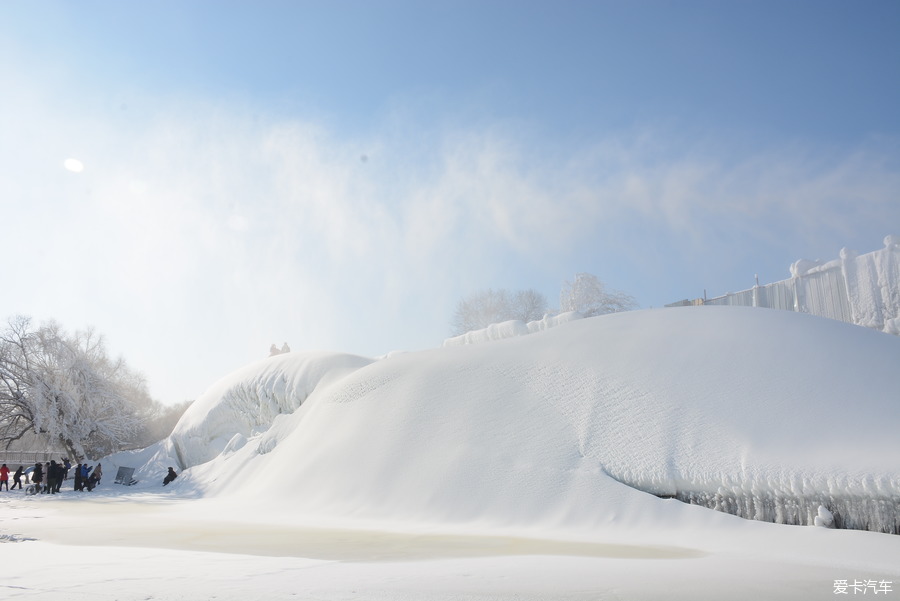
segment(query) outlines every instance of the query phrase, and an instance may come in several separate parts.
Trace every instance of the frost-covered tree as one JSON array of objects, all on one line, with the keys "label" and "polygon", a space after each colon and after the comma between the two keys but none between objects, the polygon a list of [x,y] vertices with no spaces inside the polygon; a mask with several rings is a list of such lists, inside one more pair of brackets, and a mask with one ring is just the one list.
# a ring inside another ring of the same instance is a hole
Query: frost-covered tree
[{"label": "frost-covered tree", "polygon": [[31,357],[32,335],[29,331],[29,323],[26,318],[18,317],[10,321],[7,329],[0,334],[0,442],[6,448],[34,431],[35,409],[30,399],[32,364]]},{"label": "frost-covered tree", "polygon": [[72,457],[99,456],[127,446],[141,430],[153,407],[142,376],[131,370],[121,358],[113,360],[107,355],[102,338],[90,330],[68,335],[54,322],[32,329],[29,318],[17,317],[10,321],[7,329],[0,333],[0,444],[7,447],[30,432],[62,444]]},{"label": "frost-covered tree", "polygon": [[587,317],[604,314],[625,311],[634,309],[638,306],[636,300],[631,296],[619,291],[607,289],[604,283],[595,276],[588,273],[577,273],[573,281],[564,282],[560,295],[560,312],[577,311]]},{"label": "frost-covered tree", "polygon": [[484,328],[491,324],[511,320],[521,320],[526,322],[542,318],[547,309],[547,299],[540,293],[531,289],[513,292],[503,289],[498,290],[488,289],[473,294],[459,301],[452,320],[451,325],[453,336]]},{"label": "frost-covered tree", "polygon": [[188,400],[172,405],[164,405],[156,401],[153,402],[153,409],[149,418],[144,424],[133,445],[136,448],[142,448],[150,445],[169,436],[177,423],[193,401]]},{"label": "frost-covered tree", "polygon": [[513,297],[512,318],[526,322],[542,319],[548,309],[548,303],[546,297],[542,294],[532,289],[517,291]]}]

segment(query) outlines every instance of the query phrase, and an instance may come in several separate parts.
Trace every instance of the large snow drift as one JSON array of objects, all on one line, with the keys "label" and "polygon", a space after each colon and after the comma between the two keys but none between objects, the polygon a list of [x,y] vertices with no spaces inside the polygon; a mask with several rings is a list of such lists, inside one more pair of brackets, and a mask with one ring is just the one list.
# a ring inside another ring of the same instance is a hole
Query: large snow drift
[{"label": "large snow drift", "polygon": [[180,465],[194,465],[211,460],[223,451],[241,445],[247,437],[268,429],[277,416],[294,412],[319,385],[323,386],[373,361],[357,356],[332,353],[292,353],[274,356],[251,364],[218,381],[190,406],[175,428],[171,437]]},{"label": "large snow drift", "polygon": [[727,518],[636,491],[680,498],[748,517],[776,522],[809,524],[832,511],[836,525],[897,533],[900,492],[899,392],[900,338],[851,325],[797,313],[738,307],[693,307],[623,313],[565,323],[549,330],[499,341],[398,355],[374,362],[353,356],[293,353],[260,361],[223,379],[195,404],[163,448],[177,449],[186,470],[174,485],[202,487],[206,494],[232,495],[236,500],[321,517],[562,529],[582,533],[613,523],[659,524],[672,520]]}]

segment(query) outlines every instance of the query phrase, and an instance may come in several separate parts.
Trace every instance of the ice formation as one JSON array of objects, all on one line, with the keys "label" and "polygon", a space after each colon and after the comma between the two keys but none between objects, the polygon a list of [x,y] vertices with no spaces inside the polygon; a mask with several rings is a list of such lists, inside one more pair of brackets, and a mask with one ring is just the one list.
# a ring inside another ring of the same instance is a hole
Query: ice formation
[{"label": "ice formation", "polygon": [[887,533],[900,534],[900,496],[896,492],[892,495],[832,494],[787,495],[769,490],[728,490],[723,487],[715,493],[680,491],[673,497],[683,502],[702,506],[745,518],[782,524],[807,525],[864,530]]},{"label": "ice formation", "polygon": [[[839,322],[791,312],[739,307],[692,307],[622,313],[562,323],[539,334],[397,355],[376,362],[348,355],[292,353],[260,361],[223,379],[196,403],[148,465],[158,465],[176,452],[185,471],[174,486],[200,486],[209,494],[230,495],[245,503],[284,506],[311,516],[418,522],[514,524],[589,531],[613,520],[663,524],[666,519],[697,519],[683,504],[655,497],[673,498],[753,519],[811,525],[831,513],[834,526],[898,532],[900,488],[900,406],[895,379],[900,350],[899,338]],[[217,475],[241,473],[240,482]]]},{"label": "ice formation", "polygon": [[702,304],[764,307],[797,311],[852,323],[896,335],[900,334],[900,238],[886,235],[883,249],[862,255],[845,248],[840,251],[840,258],[827,262],[800,259],[790,266],[791,279],[702,301]]},{"label": "ice formation", "polygon": [[485,328],[468,332],[458,336],[446,339],[443,343],[445,347],[494,341],[517,336],[525,335],[549,329],[568,322],[584,318],[578,311],[571,311],[553,315],[545,315],[543,319],[525,323],[520,320],[512,320],[490,325]]},{"label": "ice formation", "polygon": [[316,388],[340,379],[343,375],[370,363],[371,359],[352,355],[333,353],[287,353],[272,356],[249,365],[214,384],[190,406],[168,439],[180,465],[193,465],[211,460],[226,450],[234,451],[245,439],[268,429],[278,415],[294,413]]}]

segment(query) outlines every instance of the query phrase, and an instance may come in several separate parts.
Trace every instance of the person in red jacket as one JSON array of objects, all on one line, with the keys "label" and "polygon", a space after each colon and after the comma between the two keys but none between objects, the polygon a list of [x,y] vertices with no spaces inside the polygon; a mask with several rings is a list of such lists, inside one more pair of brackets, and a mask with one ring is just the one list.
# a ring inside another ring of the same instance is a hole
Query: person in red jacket
[{"label": "person in red jacket", "polygon": [[9,473],[10,471],[5,463],[0,468],[0,489],[1,491],[5,485],[7,491],[9,491],[8,481],[9,479]]}]

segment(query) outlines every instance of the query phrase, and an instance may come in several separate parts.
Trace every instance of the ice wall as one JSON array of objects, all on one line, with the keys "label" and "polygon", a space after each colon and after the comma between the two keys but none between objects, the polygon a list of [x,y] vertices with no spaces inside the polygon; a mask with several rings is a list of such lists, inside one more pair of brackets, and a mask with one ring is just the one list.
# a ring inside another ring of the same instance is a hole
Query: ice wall
[{"label": "ice wall", "polygon": [[[722,488],[716,492],[680,491],[672,497],[686,503],[699,505],[748,519],[791,525],[823,525],[828,527],[863,530],[893,534],[900,534],[900,496],[833,494],[813,493],[807,496],[782,494],[763,489],[751,490],[728,490]],[[824,513],[829,516],[828,522],[823,524],[815,519]]]},{"label": "ice wall", "polygon": [[854,323],[894,334],[900,334],[900,238],[888,235],[884,240],[884,249],[859,256],[845,249],[841,253],[841,268],[845,279]]}]

